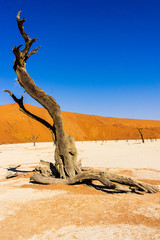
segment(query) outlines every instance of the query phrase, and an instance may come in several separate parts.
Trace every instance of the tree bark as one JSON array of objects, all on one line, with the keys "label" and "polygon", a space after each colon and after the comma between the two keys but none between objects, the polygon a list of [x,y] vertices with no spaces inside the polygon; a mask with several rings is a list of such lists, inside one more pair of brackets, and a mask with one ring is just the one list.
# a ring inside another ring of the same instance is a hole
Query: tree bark
[{"label": "tree bark", "polygon": [[36,53],[39,47],[34,49],[29,53],[30,48],[37,39],[30,39],[28,35],[25,33],[23,25],[25,19],[20,20],[20,11],[17,15],[17,21],[19,30],[21,34],[25,41],[25,48],[20,52],[20,48],[22,45],[13,48],[13,52],[16,57],[13,67],[17,75],[18,79],[18,83],[24,88],[27,93],[44,107],[48,112],[53,120],[53,124],[52,128],[54,129],[55,147],[56,145],[55,154],[55,165],[59,174],[61,178],[70,178],[81,172],[81,170],[78,165],[77,160],[77,151],[75,147],[74,140],[72,136],[66,134],[63,127],[61,112],[60,107],[56,101],[53,97],[49,95],[37,86],[26,70],[26,62],[31,55]]},{"label": "tree bark", "polygon": [[[154,193],[158,191],[158,188],[149,184],[141,182],[131,178],[106,172],[95,172],[91,170],[83,171],[82,173],[78,174],[72,178],[62,179],[56,177],[56,173],[54,167],[51,163],[47,162],[41,160],[38,166],[35,168],[33,176],[30,178],[31,182],[34,182],[42,184],[67,184],[71,185],[79,183],[84,183],[90,186],[94,187],[98,190],[115,193],[132,193],[130,192],[139,193],[140,195],[141,192],[150,193]],[[94,180],[100,181],[101,185],[96,185],[91,181],[95,181]],[[126,185],[130,188],[126,187],[122,186],[122,185]]]}]

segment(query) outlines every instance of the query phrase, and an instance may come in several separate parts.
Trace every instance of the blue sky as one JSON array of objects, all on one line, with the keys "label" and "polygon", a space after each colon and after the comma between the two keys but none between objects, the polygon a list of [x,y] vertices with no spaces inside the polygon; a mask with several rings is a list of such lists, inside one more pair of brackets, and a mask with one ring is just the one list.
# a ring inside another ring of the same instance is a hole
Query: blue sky
[{"label": "blue sky", "polygon": [[[0,27],[1,31],[0,44],[0,105],[12,103],[12,99],[5,93],[3,93],[3,89],[9,89],[19,98],[24,91],[15,81],[16,75],[13,69],[14,57],[12,50],[13,46],[24,43],[16,25],[16,15],[19,10],[22,10],[21,16],[27,18],[24,26],[27,33],[31,38],[37,37],[38,39],[33,47],[42,46],[37,54],[32,56],[27,63],[27,70],[38,86],[42,88],[56,99],[61,107],[61,111],[77,112],[81,113],[112,117],[147,119],[151,119],[160,120],[160,0],[154,0],[150,1],[144,0],[52,0],[38,1],[0,0]],[[40,106],[26,94],[24,101],[30,104]]]}]

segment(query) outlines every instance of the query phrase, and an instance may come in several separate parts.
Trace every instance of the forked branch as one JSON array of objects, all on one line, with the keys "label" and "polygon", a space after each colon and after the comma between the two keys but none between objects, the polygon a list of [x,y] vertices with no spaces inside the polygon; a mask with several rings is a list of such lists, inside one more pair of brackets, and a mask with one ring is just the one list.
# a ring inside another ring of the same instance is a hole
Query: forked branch
[{"label": "forked branch", "polygon": [[21,11],[19,11],[17,15],[17,21],[19,30],[21,34],[25,41],[25,45],[23,50],[21,51],[20,52],[20,47],[24,45],[17,46],[19,47],[14,46],[13,49],[13,53],[15,54],[16,58],[13,69],[16,70],[18,64],[19,67],[25,67],[26,63],[26,61],[31,55],[35,54],[40,47],[38,47],[34,49],[29,53],[29,51],[33,43],[36,42],[37,39],[35,38],[32,39],[25,33],[23,24],[25,21],[25,19],[20,19],[20,15]]}]

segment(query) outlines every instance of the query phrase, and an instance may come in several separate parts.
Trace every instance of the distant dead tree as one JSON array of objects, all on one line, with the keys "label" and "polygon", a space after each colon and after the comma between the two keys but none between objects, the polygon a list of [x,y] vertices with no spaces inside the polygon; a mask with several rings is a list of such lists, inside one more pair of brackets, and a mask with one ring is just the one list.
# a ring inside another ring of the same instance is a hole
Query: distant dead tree
[{"label": "distant dead tree", "polygon": [[138,131],[141,137],[142,143],[144,143],[144,139],[143,134],[142,132],[143,128],[137,128]]},{"label": "distant dead tree", "polygon": [[[37,86],[34,81],[27,72],[26,67],[26,62],[33,54],[37,53],[38,47],[30,51],[31,46],[38,39],[29,37],[24,30],[24,25],[25,19],[20,19],[20,11],[17,15],[17,22],[20,33],[25,41],[25,45],[22,51],[19,49],[23,46],[21,45],[13,47],[13,52],[15,56],[14,66],[13,67],[18,77],[17,81],[25,90],[28,94],[38,102],[47,110],[53,121],[52,125],[43,119],[28,111],[25,107],[23,103],[24,93],[19,100],[10,90],[6,90],[14,100],[18,104],[21,111],[42,124],[49,129],[53,137],[55,144],[55,164],[48,162],[41,161],[39,166],[35,170],[33,175],[30,180],[33,182],[44,184],[69,184],[71,185],[84,182],[89,185],[95,187],[96,189],[108,192],[122,192],[137,192],[141,191],[144,192],[153,193],[157,191],[156,187],[148,184],[140,182],[124,176],[120,176],[115,174],[110,174],[107,172],[95,172],[91,170],[90,171],[81,167],[77,160],[77,152],[74,140],[72,136],[66,134],[63,127],[61,112],[60,107],[56,101],[53,97],[49,95]],[[104,186],[97,186],[91,182],[93,180],[97,180],[101,182]],[[122,186],[123,185],[129,185],[129,188]],[[119,184],[115,184],[116,181]]]},{"label": "distant dead tree", "polygon": [[32,136],[24,139],[28,140],[33,143],[33,146],[37,145],[36,144],[37,138],[38,140],[39,135],[36,135],[32,134]]}]

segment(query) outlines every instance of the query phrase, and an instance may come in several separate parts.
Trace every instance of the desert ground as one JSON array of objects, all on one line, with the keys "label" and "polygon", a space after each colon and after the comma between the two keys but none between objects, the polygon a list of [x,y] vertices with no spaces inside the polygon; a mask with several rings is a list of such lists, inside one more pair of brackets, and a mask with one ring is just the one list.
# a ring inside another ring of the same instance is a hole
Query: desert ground
[{"label": "desert ground", "polygon": [[[11,240],[76,240],[74,239],[101,240],[105,239],[114,240],[137,240],[141,239],[148,240],[160,240],[160,191],[154,194],[137,194],[133,193],[123,194],[112,194],[94,189],[84,185],[67,186],[65,185],[42,185],[30,183],[29,179],[35,166],[38,164],[41,159],[53,162],[54,156],[54,145],[51,143],[37,143],[34,148],[32,143],[18,144],[6,144],[0,145],[0,239]],[[104,141],[76,142],[78,153],[78,158],[81,162],[83,167],[91,167],[100,170],[105,170],[113,173],[122,174],[160,187],[160,140],[154,141],[147,140],[144,144],[139,141],[134,140],[130,141],[117,141]],[[17,172],[18,176],[10,179],[5,178],[8,171]]]}]

